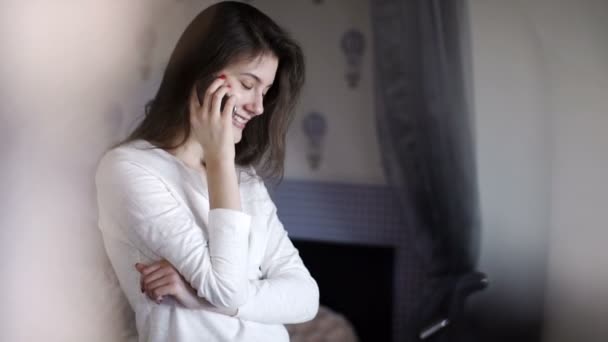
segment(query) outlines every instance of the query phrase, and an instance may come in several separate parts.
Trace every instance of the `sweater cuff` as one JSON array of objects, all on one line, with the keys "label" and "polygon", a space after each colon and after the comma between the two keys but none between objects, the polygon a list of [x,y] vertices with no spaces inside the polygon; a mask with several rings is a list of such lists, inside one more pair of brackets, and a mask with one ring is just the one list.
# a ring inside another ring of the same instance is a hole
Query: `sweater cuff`
[{"label": "sweater cuff", "polygon": [[252,217],[244,212],[232,209],[220,208],[216,208],[209,211],[209,227],[221,227],[221,229],[213,229],[208,233],[213,234],[232,234],[236,233],[238,234],[249,233]]},{"label": "sweater cuff", "polygon": [[252,217],[249,215],[237,210],[221,208],[216,208],[209,211],[209,250],[211,258],[220,257],[216,261],[216,268],[221,261],[221,265],[234,267],[235,264],[240,266],[238,272],[245,272],[250,228]]}]

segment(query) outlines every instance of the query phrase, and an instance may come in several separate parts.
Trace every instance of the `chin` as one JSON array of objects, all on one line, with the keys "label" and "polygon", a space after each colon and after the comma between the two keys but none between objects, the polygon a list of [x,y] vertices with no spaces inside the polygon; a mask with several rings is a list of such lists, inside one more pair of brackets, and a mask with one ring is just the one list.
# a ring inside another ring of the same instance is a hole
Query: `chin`
[{"label": "chin", "polygon": [[235,144],[236,144],[240,142],[242,138],[242,133],[240,129],[236,129],[233,131],[234,143]]}]

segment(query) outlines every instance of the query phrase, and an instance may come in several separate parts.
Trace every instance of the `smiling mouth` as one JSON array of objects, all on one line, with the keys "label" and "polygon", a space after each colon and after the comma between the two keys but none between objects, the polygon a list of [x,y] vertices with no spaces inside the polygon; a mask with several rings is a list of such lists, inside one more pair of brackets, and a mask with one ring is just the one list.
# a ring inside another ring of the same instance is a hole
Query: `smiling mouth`
[{"label": "smiling mouth", "polygon": [[244,128],[246,124],[249,120],[246,118],[236,113],[234,113],[233,116],[233,122],[235,125],[236,126],[242,129],[243,128]]}]

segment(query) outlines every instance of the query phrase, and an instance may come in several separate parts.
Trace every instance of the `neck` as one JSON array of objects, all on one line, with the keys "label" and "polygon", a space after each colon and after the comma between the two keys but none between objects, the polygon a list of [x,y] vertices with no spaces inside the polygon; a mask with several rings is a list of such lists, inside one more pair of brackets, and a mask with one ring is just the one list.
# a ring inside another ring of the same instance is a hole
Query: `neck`
[{"label": "neck", "polygon": [[198,141],[191,135],[184,144],[174,149],[168,151],[183,162],[188,166],[194,169],[199,170],[204,168],[204,152],[202,147]]}]

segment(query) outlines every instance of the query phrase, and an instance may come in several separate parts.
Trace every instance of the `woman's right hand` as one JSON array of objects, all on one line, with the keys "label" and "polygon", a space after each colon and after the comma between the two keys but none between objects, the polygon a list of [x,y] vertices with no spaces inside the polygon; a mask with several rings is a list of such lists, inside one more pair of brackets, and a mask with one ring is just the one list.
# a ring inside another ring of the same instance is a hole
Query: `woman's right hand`
[{"label": "woman's right hand", "polygon": [[[235,146],[233,134],[232,114],[236,104],[236,100],[235,96],[230,94],[230,87],[224,77],[220,76],[209,86],[205,92],[202,105],[200,104],[196,86],[194,86],[191,94],[189,103],[190,117],[192,128],[192,132],[202,147],[204,152],[204,157],[207,164],[217,161],[229,161],[234,162],[235,156]],[[222,111],[220,111],[222,100],[227,94],[229,97]]]}]

